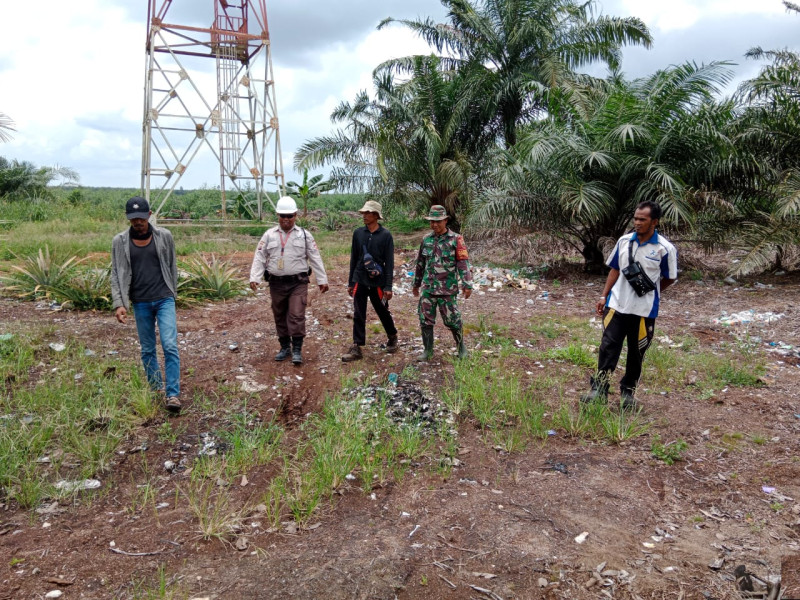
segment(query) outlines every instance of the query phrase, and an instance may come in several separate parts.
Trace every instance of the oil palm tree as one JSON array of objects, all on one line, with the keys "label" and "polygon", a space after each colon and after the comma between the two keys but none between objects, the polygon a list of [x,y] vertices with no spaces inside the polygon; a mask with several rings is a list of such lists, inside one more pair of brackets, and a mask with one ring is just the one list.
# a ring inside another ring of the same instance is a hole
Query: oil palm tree
[{"label": "oil palm tree", "polygon": [[724,176],[728,157],[734,153],[733,142],[724,134],[734,115],[733,102],[714,103],[714,98],[732,75],[725,62],[701,66],[689,63],[657,72],[650,77],[628,83],[616,75],[608,81],[606,89],[596,94],[592,108],[582,117],[568,107],[525,129],[514,151],[505,153],[505,164],[498,176],[498,187],[479,198],[471,221],[482,227],[515,225],[556,235],[574,245],[583,256],[589,269],[602,265],[604,244],[621,236],[629,226],[636,204],[647,199],[661,203],[664,223],[691,223],[694,203],[715,200],[705,192],[713,188],[716,179]]},{"label": "oil palm tree", "polygon": [[455,222],[465,212],[474,194],[473,164],[465,147],[469,143],[476,145],[475,138],[470,136],[468,122],[473,107],[462,92],[463,80],[442,70],[439,57],[421,56],[413,59],[412,76],[406,81],[397,84],[390,73],[385,72],[374,76],[375,98],[371,99],[366,92],[360,93],[353,104],[343,103],[332,115],[332,120],[344,125],[333,134],[306,142],[295,155],[295,166],[301,168],[334,164],[331,177],[338,187],[366,190],[380,199],[422,210],[433,204],[443,204]]},{"label": "oil palm tree", "polygon": [[743,274],[772,267],[781,269],[787,255],[796,254],[800,239],[800,54],[789,50],[770,51],[754,48],[747,53],[750,58],[771,60],[755,78],[742,84],[738,94],[746,107],[737,125],[737,141],[743,149],[758,158],[758,169],[750,173],[749,184],[738,205],[742,218],[737,231],[740,248],[746,251],[744,258],[735,266],[734,274]]},{"label": "oil palm tree", "polygon": [[79,178],[78,174],[70,168],[57,166],[53,167],[38,167],[27,161],[8,160],[0,156],[0,197],[5,197],[11,200],[34,197],[43,197],[48,195],[48,186],[55,180],[61,179],[65,182],[77,182]]},{"label": "oil palm tree", "polygon": [[[639,44],[649,47],[652,41],[649,31],[642,21],[633,17],[622,18],[601,16],[593,18],[595,0],[441,0],[448,11],[447,23],[437,23],[430,19],[416,20],[384,19],[378,28],[397,22],[411,29],[442,55],[442,68],[467,74],[466,91],[483,104],[483,124],[502,136],[508,148],[516,145],[517,127],[543,115],[552,92],[566,93],[569,98],[578,99],[589,78],[575,74],[575,69],[598,61],[615,68],[619,65],[621,47],[627,44]],[[414,67],[414,56],[385,62],[379,69],[397,72],[412,72]]]},{"label": "oil palm tree", "polygon": [[0,142],[6,142],[10,141],[11,137],[10,132],[15,131],[14,123],[12,119],[3,113],[0,113]]}]

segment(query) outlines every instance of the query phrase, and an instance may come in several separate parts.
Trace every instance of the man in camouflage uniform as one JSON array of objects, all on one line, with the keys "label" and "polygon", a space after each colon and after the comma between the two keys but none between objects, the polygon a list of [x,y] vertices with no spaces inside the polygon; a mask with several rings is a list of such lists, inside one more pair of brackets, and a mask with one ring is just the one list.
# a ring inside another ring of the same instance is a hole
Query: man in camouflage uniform
[{"label": "man in camouflage uniform", "polygon": [[465,300],[470,297],[472,290],[472,278],[467,249],[462,236],[447,229],[448,214],[442,205],[433,205],[426,218],[430,223],[432,233],[426,235],[421,244],[416,262],[415,275],[412,291],[414,296],[420,298],[418,308],[424,348],[423,360],[430,360],[433,356],[434,327],[437,307],[442,316],[443,323],[450,329],[457,346],[459,358],[464,358],[468,355],[463,339],[462,321],[456,298],[458,293],[458,280],[461,280]]}]

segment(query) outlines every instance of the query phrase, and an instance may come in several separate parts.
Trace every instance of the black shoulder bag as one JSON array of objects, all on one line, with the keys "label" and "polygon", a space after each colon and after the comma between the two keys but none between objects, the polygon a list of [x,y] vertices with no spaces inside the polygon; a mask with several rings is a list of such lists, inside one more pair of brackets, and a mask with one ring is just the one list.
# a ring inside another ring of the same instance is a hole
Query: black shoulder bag
[{"label": "black shoulder bag", "polygon": [[368,276],[373,279],[380,277],[383,273],[383,267],[378,263],[367,249],[366,244],[362,245],[363,255],[363,265]]},{"label": "black shoulder bag", "polygon": [[633,237],[629,242],[628,255],[629,253],[629,263],[627,267],[622,270],[623,275],[639,297],[645,296],[646,294],[655,290],[656,286],[644,271],[638,261],[634,261],[633,250]]}]

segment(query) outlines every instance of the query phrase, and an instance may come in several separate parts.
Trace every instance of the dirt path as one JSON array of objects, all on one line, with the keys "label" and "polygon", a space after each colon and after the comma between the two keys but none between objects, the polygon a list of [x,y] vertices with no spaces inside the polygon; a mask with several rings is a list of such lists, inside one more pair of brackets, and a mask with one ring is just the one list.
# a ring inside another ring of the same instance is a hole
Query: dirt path
[{"label": "dirt path", "polygon": [[[769,341],[800,345],[797,277],[768,280],[773,288],[740,287],[684,280],[666,295],[656,333],[674,338],[690,332],[704,346],[722,352],[735,341],[730,328],[711,323],[716,316],[751,309],[784,314],[778,322],[750,329],[768,365],[764,388],[727,388],[705,399],[684,380],[665,390],[644,390],[645,415],[664,440],[681,438],[690,445],[686,461],[669,466],[652,458],[649,435],[616,446],[592,444],[558,434],[512,455],[498,450],[470,420],[460,424],[459,463],[445,478],[428,464],[416,465],[400,484],[375,488],[371,495],[344,484],[305,530],[270,530],[256,512],[245,521],[249,546],[243,552],[223,543],[200,541],[186,506],[171,504],[156,514],[130,512],[125,500],[135,489],[136,462],[123,452],[105,479],[110,490],[90,505],[59,506],[50,514],[32,514],[0,504],[0,598],[39,598],[52,589],[63,589],[63,598],[134,597],[133,580],[157,581],[158,565],[165,563],[165,579],[178,598],[602,598],[739,598],[732,570],[741,563],[760,577],[777,576],[790,555],[800,554],[800,435],[800,357],[769,353]],[[178,311],[186,410],[178,420],[187,430],[173,446],[157,439],[157,422],[141,430],[141,439],[124,441],[121,452],[147,440],[146,459],[156,468],[183,448],[198,446],[198,434],[213,425],[191,400],[193,392],[227,401],[220,388],[264,387],[247,406],[263,416],[275,411],[291,433],[339,387],[342,374],[354,371],[384,377],[414,363],[419,349],[415,304],[410,294],[397,294],[392,306],[401,334],[401,351],[390,357],[378,347],[385,337],[368,324],[366,356],[361,362],[345,366],[338,358],[349,345],[352,323],[342,264],[332,265],[331,293],[311,293],[304,366],[297,368],[272,361],[277,346],[264,292],[241,301]],[[570,315],[589,316],[602,279],[567,275],[558,286],[546,281],[538,291],[504,290],[476,294],[463,304],[466,323],[489,319],[509,327],[509,337],[546,349],[550,340],[532,338],[530,323]],[[51,322],[56,336],[78,335],[98,352],[113,349],[129,360],[138,360],[134,326],[116,327],[110,315],[49,312],[2,300],[3,321]],[[437,326],[437,360],[420,368],[419,381],[435,394],[450,366],[438,353],[452,349],[447,331]],[[255,472],[246,487],[231,485],[232,505],[241,505],[263,493],[271,474]],[[159,478],[159,499],[172,500],[183,475],[163,472]],[[521,377],[536,378],[564,367],[551,361]],[[563,393],[575,403],[585,384],[585,378]],[[250,255],[233,257],[246,270]],[[764,492],[765,485],[776,489],[781,501]],[[747,441],[754,433],[764,438],[758,444]],[[476,335],[466,336],[474,352]]]}]

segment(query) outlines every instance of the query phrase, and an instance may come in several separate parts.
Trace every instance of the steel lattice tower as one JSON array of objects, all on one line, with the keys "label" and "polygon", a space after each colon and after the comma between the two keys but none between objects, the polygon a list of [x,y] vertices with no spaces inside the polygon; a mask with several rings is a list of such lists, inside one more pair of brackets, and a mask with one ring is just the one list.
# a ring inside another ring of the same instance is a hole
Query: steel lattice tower
[{"label": "steel lattice tower", "polygon": [[[273,205],[266,191],[283,191],[284,179],[265,0],[213,0],[213,21],[208,28],[176,23],[182,17],[167,14],[198,13],[199,0],[170,0],[148,0],[148,18],[147,61],[144,104],[141,188],[157,216],[202,148],[207,147],[218,159],[223,216],[233,196],[245,198],[251,203],[253,216],[261,217],[264,198]],[[210,80],[210,58],[216,63],[216,85]]]}]

